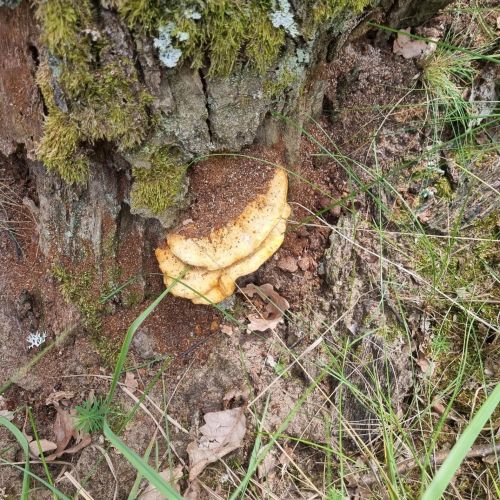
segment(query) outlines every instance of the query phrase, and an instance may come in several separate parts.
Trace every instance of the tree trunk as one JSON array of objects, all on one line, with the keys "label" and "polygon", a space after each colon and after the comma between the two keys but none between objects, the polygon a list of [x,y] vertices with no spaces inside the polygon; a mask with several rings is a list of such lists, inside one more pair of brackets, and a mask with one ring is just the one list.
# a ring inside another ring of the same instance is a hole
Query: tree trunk
[{"label": "tree trunk", "polygon": [[[449,0],[412,0],[382,1],[357,12],[353,6],[364,2],[349,2],[321,17],[318,5],[332,5],[327,1],[315,2],[316,10],[306,0],[279,3],[279,15],[292,15],[293,27],[272,27],[267,15],[258,20],[275,31],[256,33],[256,40],[268,35],[270,49],[278,48],[275,59],[259,64],[259,56],[265,52],[264,40],[252,53],[252,36],[244,40],[235,57],[222,53],[222,66],[230,60],[230,68],[217,69],[218,48],[204,44],[169,69],[161,61],[183,44],[179,26],[175,48],[172,44],[173,36],[163,24],[164,38],[148,25],[147,11],[136,21],[127,1],[65,2],[76,14],[76,27],[65,21],[55,2],[50,0],[30,6],[28,2],[0,1],[0,84],[0,151],[4,162],[22,163],[31,188],[24,201],[32,210],[38,226],[39,248],[48,263],[92,264],[102,276],[104,268],[127,263],[143,277],[136,282],[134,301],[143,298],[147,274],[154,270],[151,252],[186,200],[187,182],[179,173],[175,193],[165,193],[170,203],[152,207],[139,195],[140,169],[165,175],[166,168],[179,168],[197,156],[224,151],[237,152],[258,142],[267,146],[283,140],[287,161],[293,165],[300,142],[300,130],[304,117],[318,115],[322,109],[325,83],[322,71],[353,32],[365,29],[370,18],[399,28],[420,23],[447,4]],[[204,21],[197,12],[185,10],[181,22],[200,27]],[[220,25],[221,35],[219,44],[233,36]],[[83,56],[76,54],[83,46],[89,50]],[[289,121],[282,121],[276,114],[289,116]],[[95,81],[104,87],[92,89]],[[243,30],[255,29],[250,22]],[[213,35],[207,24],[208,40]],[[51,127],[59,119],[59,129]],[[84,86],[80,80],[91,77]],[[114,123],[107,115],[118,117]],[[158,2],[150,2],[153,11]],[[279,34],[279,43],[271,40]],[[76,140],[69,131],[75,130]]]}]

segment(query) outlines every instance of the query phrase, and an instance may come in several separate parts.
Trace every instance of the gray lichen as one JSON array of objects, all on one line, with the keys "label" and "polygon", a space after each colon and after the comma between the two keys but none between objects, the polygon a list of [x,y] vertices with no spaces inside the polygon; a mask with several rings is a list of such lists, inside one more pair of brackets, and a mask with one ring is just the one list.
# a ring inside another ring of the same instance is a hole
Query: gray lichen
[{"label": "gray lichen", "polygon": [[18,6],[21,2],[21,0],[0,0],[0,7],[4,7],[14,8]]},{"label": "gray lichen", "polygon": [[270,13],[270,17],[272,24],[276,29],[282,27],[288,34],[294,38],[300,35],[296,22],[291,11],[291,7],[288,0],[278,0],[279,8]]}]

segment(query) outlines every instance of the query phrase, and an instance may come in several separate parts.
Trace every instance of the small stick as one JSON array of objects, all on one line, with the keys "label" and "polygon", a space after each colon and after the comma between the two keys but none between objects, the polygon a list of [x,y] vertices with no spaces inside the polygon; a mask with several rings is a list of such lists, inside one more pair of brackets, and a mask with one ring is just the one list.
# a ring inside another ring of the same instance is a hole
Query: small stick
[{"label": "small stick", "polygon": [[[465,459],[486,457],[495,453],[500,453],[500,443],[495,445],[479,445],[472,447],[465,457]],[[349,485],[353,487],[362,486],[368,486],[374,484],[379,479],[377,475],[373,473],[370,473],[363,476],[358,480]],[[413,460],[405,460],[397,465],[396,470],[398,475],[404,474],[417,466],[417,463]],[[445,450],[437,453],[431,462],[432,464],[437,465],[442,464],[449,454],[449,450]]]}]

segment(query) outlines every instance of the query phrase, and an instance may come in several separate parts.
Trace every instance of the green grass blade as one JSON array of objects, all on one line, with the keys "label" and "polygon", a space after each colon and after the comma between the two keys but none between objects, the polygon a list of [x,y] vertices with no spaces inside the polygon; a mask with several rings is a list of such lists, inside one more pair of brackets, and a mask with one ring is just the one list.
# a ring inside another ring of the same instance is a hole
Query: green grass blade
[{"label": "green grass blade", "polygon": [[500,384],[498,384],[468,425],[454,446],[422,497],[422,500],[436,500],[440,498],[446,489],[460,465],[487,421],[495,410],[500,401]]},{"label": "green grass blade", "polygon": [[132,323],[128,329],[120,351],[120,353],[115,368],[112,380],[106,401],[107,407],[111,403],[119,381],[134,334],[145,320],[163,299],[185,274],[189,268],[187,266],[181,274],[138,316]]},{"label": "green grass blade", "polygon": [[[40,483],[53,493],[54,495],[62,500],[72,500],[70,498],[43,479],[29,470],[26,475],[29,479],[30,476]],[[22,468],[16,464],[12,464],[4,459],[0,458],[0,462],[9,465],[14,468],[25,472],[27,470]],[[29,496],[20,496],[24,499],[24,498],[29,499]]]},{"label": "green grass blade", "polygon": [[111,299],[119,293],[124,289],[131,283],[138,279],[139,275],[139,274],[133,276],[128,279],[123,283],[122,284],[117,286],[113,289],[106,295],[101,297],[98,301],[102,304],[106,303],[107,301]]},{"label": "green grass blade", "polygon": [[44,453],[42,450],[38,433],[33,416],[32,412],[30,407],[28,407],[28,414],[29,418],[32,428],[35,439],[37,444],[39,455],[45,471],[47,479],[51,486],[55,486],[51,476],[45,457]]},{"label": "green grass blade", "polygon": [[[137,472],[136,478],[132,487],[129,493],[127,500],[134,500],[137,498],[141,481],[142,481],[142,476],[140,472]],[[146,450],[144,455],[143,460],[147,462],[151,453],[155,440],[155,436],[153,436]]]},{"label": "green grass blade", "polygon": [[105,422],[103,430],[106,437],[110,442],[130,463],[137,471],[139,473],[151,483],[161,494],[166,496],[169,500],[174,499],[182,500],[184,498],[136,453],[126,446],[111,430],[107,422]]},{"label": "green grass blade", "polygon": [[25,463],[23,475],[23,480],[21,498],[24,500],[28,500],[29,498],[29,447],[27,439],[17,427],[5,418],[0,416],[0,425],[6,427],[14,436],[22,448],[24,453],[26,462]]}]

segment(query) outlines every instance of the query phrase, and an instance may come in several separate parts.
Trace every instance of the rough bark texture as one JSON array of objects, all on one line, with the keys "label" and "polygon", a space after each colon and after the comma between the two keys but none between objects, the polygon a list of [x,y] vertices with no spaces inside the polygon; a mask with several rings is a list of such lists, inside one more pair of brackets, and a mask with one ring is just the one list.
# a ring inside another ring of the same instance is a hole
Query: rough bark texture
[{"label": "rough bark texture", "polygon": [[[151,140],[157,144],[175,143],[185,159],[215,151],[239,151],[256,140],[268,144],[284,139],[290,163],[294,161],[300,138],[297,128],[305,115],[315,115],[321,110],[324,88],[321,72],[322,63],[333,57],[353,29],[373,12],[381,20],[387,19],[391,24],[404,26],[422,21],[448,2],[432,0],[424,3],[404,0],[393,3],[386,2],[364,14],[343,13],[335,22],[321,27],[310,42],[289,39],[271,74],[259,76],[244,64],[239,64],[229,77],[207,77],[204,70],[192,70],[185,64],[177,69],[167,70],[160,65],[150,36],[136,36],[135,43],[129,31],[114,12],[101,8],[101,29],[113,42],[112,58],[124,57],[136,61],[143,83],[154,98],[152,110],[159,112],[163,122],[162,133]],[[111,147],[100,143],[93,145],[91,176],[83,187],[68,186],[53,173],[48,173],[35,157],[35,145],[41,136],[44,117],[43,102],[34,78],[40,53],[46,56],[46,49],[37,37],[38,33],[32,10],[26,1],[16,8],[0,7],[0,44],[2,55],[0,70],[0,150],[3,155],[11,155],[19,148],[24,148],[39,198],[32,203],[36,211],[40,235],[40,248],[45,256],[64,256],[75,262],[89,255],[99,263],[108,250],[119,242],[124,213],[128,219],[127,229],[137,236],[137,245],[150,252],[151,242],[145,243],[142,237],[146,233],[160,237],[161,231],[147,209],[132,208],[132,212],[145,217],[130,217],[129,195],[132,182],[129,163]],[[293,82],[271,95],[263,87],[278,78],[281,67],[290,67],[291,63],[296,71]],[[295,124],[287,126],[271,117],[270,112],[282,113],[291,117]],[[297,1],[293,3],[297,19],[304,15],[305,4]],[[132,165],[141,165],[141,159],[136,155],[128,153],[127,158]],[[172,222],[172,210],[158,218],[166,225]],[[58,106],[64,108],[64,101],[59,100]]]},{"label": "rough bark texture", "polygon": [[32,13],[26,1],[22,6],[15,8],[0,7],[0,131],[0,152],[7,156],[14,153],[18,146],[23,144],[29,155],[33,157],[35,144],[41,136],[43,113],[40,97],[35,81],[35,76],[38,53],[37,44],[37,31]]}]

